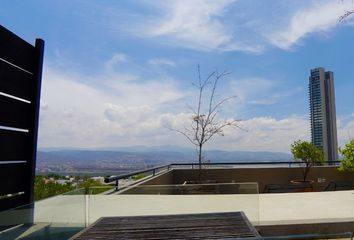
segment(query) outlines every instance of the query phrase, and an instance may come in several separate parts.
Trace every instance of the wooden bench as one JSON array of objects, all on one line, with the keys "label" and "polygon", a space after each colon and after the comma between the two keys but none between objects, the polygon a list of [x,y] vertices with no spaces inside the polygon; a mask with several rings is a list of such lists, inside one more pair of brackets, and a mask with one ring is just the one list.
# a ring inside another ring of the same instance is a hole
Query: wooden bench
[{"label": "wooden bench", "polygon": [[251,224],[243,212],[230,212],[228,213],[217,213],[195,214],[142,216],[122,217],[103,217],[87,228],[77,234],[71,238],[72,240],[97,239],[262,239],[258,232]]},{"label": "wooden bench", "polygon": [[306,182],[304,183],[300,183],[292,184],[294,183],[284,184],[270,184],[266,185],[263,191],[263,193],[284,193],[303,192],[311,192],[313,191],[313,187],[311,183]]}]

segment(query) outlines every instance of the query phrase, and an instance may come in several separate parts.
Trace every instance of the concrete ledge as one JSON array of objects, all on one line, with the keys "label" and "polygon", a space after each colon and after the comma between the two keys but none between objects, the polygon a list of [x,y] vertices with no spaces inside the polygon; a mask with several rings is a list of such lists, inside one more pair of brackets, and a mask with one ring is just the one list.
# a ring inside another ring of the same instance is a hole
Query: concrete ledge
[{"label": "concrete ledge", "polygon": [[349,222],[340,222],[324,223],[302,224],[280,225],[269,225],[257,226],[257,230],[261,233],[262,236],[278,236],[306,234],[314,234],[312,233],[321,234],[330,234],[335,233],[354,232],[354,221]]}]

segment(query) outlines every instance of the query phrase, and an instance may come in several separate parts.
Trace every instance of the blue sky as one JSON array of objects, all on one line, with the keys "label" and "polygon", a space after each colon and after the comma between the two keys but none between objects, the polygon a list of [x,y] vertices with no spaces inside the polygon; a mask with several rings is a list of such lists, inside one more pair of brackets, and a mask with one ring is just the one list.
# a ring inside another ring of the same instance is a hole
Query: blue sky
[{"label": "blue sky", "polygon": [[354,88],[354,23],[351,17],[339,25],[338,18],[354,6],[351,0],[338,1],[334,0],[227,0],[131,1],[65,0],[57,1],[35,0],[30,1],[4,0],[0,9],[0,24],[32,43],[38,36],[46,41],[41,109],[39,147],[71,147],[90,148],[113,147],[136,145],[189,145],[182,136],[168,130],[169,126],[180,130],[191,120],[188,105],[195,103],[195,92],[191,83],[197,80],[197,65],[201,65],[202,77],[215,70],[231,72],[220,84],[218,90],[218,97],[237,96],[233,101],[228,103],[219,117],[242,119],[241,126],[249,131],[227,129],[224,137],[217,138],[207,147],[231,150],[263,150],[288,152],[290,143],[298,139],[310,139],[307,89],[309,70],[320,65],[334,72],[335,81],[339,145],[354,137],[354,96],[352,92]]}]

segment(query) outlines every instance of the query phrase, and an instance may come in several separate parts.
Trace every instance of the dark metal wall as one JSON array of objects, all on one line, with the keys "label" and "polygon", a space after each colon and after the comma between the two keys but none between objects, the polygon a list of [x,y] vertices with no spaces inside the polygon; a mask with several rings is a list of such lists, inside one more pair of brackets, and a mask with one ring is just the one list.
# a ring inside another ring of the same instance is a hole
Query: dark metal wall
[{"label": "dark metal wall", "polygon": [[[228,168],[202,169],[201,175],[203,179],[213,180],[219,183],[229,183],[236,182],[234,183],[247,182],[258,182],[260,194],[262,193],[266,185],[271,184],[288,184],[292,180],[302,179],[302,169],[297,167],[266,167],[262,168],[259,167],[255,168]],[[308,179],[314,180],[313,187],[313,191],[322,191],[329,185],[331,181],[354,181],[354,175],[350,172],[344,172],[338,171],[337,167],[333,166],[320,166],[311,168]],[[141,185],[157,185],[180,184],[186,181],[194,181],[198,180],[198,169],[174,169],[170,172],[168,172],[145,182]]]},{"label": "dark metal wall", "polygon": [[42,67],[44,46],[44,41],[40,39],[36,39],[35,46],[31,45],[0,25],[0,211],[12,208],[33,202],[33,197],[38,127],[40,96]]}]

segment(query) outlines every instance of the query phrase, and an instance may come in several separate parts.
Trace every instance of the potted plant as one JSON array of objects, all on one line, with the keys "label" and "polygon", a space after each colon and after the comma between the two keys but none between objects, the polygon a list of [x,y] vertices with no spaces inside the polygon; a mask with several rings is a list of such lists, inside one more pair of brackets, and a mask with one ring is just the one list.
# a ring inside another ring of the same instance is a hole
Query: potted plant
[{"label": "potted plant", "polygon": [[322,151],[310,142],[298,140],[291,144],[291,151],[293,155],[295,160],[303,162],[302,172],[303,174],[303,180],[296,180],[291,182],[293,183],[297,182],[304,183],[313,183],[313,181],[307,179],[308,174],[310,170],[316,163],[322,165],[324,162],[324,155]]}]

